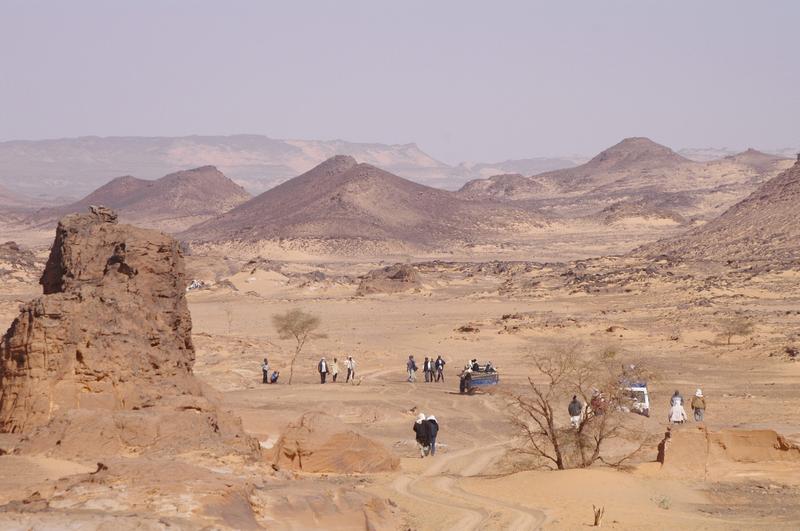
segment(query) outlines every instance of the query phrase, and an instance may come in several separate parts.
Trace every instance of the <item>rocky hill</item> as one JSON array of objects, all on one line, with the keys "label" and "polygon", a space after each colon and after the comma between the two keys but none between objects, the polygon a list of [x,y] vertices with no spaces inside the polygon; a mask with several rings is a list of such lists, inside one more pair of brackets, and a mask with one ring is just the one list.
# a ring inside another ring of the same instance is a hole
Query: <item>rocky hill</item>
[{"label": "rocky hill", "polygon": [[118,224],[114,213],[96,208],[91,214],[69,215],[59,223],[54,243],[41,280],[44,295],[24,305],[0,342],[0,431],[25,435],[18,447],[18,452],[43,453],[81,459],[152,453],[168,455],[201,449],[205,452],[257,454],[257,443],[245,435],[238,420],[219,414],[213,402],[206,398],[192,372],[195,356],[191,335],[192,323],[185,297],[184,263],[176,241],[159,232]]},{"label": "rocky hill", "polygon": [[173,173],[153,181],[127,176],[119,177],[102,186],[77,202],[65,206],[41,209],[28,219],[34,225],[48,225],[67,214],[86,211],[91,205],[101,205],[114,209],[123,220],[145,226],[174,232],[224,212],[248,200],[250,196],[244,189],[229,179],[213,166],[204,167]]},{"label": "rocky hill", "polygon": [[368,164],[358,163],[350,156],[335,156],[302,175],[264,193],[226,213],[192,227],[180,236],[193,241],[219,241],[234,240],[255,241],[285,238],[390,241],[417,246],[434,246],[453,241],[470,241],[518,225],[542,223],[541,217],[511,206],[495,202],[467,201],[450,192],[417,184]]},{"label": "rocky hill", "polygon": [[528,177],[517,175],[501,175],[469,182],[458,193],[466,199],[495,199],[520,203],[536,209],[545,209],[569,217],[583,217],[597,213],[615,203],[628,202],[672,205],[668,216],[712,218],[754,190],[759,184],[776,175],[791,164],[789,160],[751,150],[740,154],[709,162],[694,162],[646,138],[628,138],[597,155],[586,163],[575,167],[542,173]]},{"label": "rocky hill", "polygon": [[800,224],[797,219],[800,202],[800,160],[794,166],[765,183],[749,196],[729,209],[724,214],[702,226],[674,239],[663,240],[636,250],[635,254],[648,257],[666,255],[687,259],[726,261],[732,260],[765,262],[772,264],[800,261]]}]

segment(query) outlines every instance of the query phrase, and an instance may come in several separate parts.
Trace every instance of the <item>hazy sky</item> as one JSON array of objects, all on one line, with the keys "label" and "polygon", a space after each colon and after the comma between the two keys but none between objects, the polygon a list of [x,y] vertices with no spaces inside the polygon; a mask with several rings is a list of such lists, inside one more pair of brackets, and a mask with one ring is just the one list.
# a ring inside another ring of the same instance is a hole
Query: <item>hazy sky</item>
[{"label": "hazy sky", "polygon": [[432,155],[448,162],[595,152],[627,136],[647,136],[675,148],[715,146],[776,148],[800,145],[800,1],[517,1],[251,1],[0,1],[0,140],[90,135],[162,135],[259,133],[278,138],[339,139],[393,143],[415,142]]}]

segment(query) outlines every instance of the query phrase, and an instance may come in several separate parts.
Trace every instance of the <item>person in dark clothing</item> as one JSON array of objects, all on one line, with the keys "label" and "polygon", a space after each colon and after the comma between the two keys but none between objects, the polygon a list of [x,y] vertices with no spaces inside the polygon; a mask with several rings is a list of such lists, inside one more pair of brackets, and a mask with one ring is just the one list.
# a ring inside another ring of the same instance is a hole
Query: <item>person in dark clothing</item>
[{"label": "person in dark clothing", "polygon": [[428,416],[425,422],[428,423],[429,427],[430,454],[431,456],[435,456],[436,444],[436,440],[438,433],[439,429],[438,420],[432,415]]},{"label": "person in dark clothing", "polygon": [[426,356],[423,363],[423,368],[424,378],[425,382],[431,382],[433,377],[433,364],[430,358]]},{"label": "person in dark clothing", "polygon": [[329,372],[329,366],[325,358],[323,356],[318,364],[318,371],[320,375],[321,384],[325,384],[327,375]]},{"label": "person in dark clothing", "polygon": [[262,383],[266,384],[269,383],[269,378],[270,376],[268,359],[264,357],[264,359],[261,366],[262,370]]},{"label": "person in dark clothing", "polygon": [[417,370],[417,367],[413,355],[410,355],[407,362],[407,369],[408,377],[407,382],[415,382],[416,378],[415,374]]},{"label": "person in dark clothing", "polygon": [[435,382],[444,381],[443,370],[446,363],[440,354],[434,362],[435,374]]},{"label": "person in dark clothing", "polygon": [[572,400],[568,406],[568,412],[570,416],[571,426],[577,429],[579,427],[581,419],[583,407],[583,404],[578,400],[576,395],[573,395]]},{"label": "person in dark clothing", "polygon": [[430,424],[426,420],[424,413],[420,413],[417,418],[413,427],[413,431],[415,432],[415,439],[420,452],[421,458],[424,458],[430,451]]}]

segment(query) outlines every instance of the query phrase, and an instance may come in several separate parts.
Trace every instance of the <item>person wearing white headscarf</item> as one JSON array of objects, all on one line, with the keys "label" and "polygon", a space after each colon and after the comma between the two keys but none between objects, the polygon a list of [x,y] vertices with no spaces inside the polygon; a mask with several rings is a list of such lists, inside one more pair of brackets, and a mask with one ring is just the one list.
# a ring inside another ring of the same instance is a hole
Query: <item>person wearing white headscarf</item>
[{"label": "person wearing white headscarf", "polygon": [[697,422],[704,422],[704,414],[706,407],[706,402],[703,394],[701,389],[697,389],[694,397],[692,398],[691,405],[694,415],[694,420]]},{"label": "person wearing white headscarf", "polygon": [[420,451],[421,458],[424,458],[430,451],[430,432],[429,425],[426,421],[426,417],[424,413],[419,413],[412,430],[415,432],[415,437],[417,445]]}]

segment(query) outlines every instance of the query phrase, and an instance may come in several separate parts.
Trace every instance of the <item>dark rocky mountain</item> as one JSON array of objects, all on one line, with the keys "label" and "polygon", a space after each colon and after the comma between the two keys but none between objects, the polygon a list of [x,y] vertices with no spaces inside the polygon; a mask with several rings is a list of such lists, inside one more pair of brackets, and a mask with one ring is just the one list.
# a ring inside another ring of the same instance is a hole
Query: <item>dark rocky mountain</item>
[{"label": "dark rocky mountain", "polygon": [[515,207],[494,202],[466,201],[453,192],[432,188],[412,182],[368,164],[360,164],[350,156],[336,156],[305,173],[266,192],[224,214],[190,228],[181,237],[196,241],[216,241],[235,240],[254,241],[284,238],[392,241],[416,245],[434,245],[448,241],[467,241],[497,232],[514,224],[543,223],[540,216]]},{"label": "dark rocky mountain", "polygon": [[627,139],[605,150],[584,164],[571,168],[542,173],[528,177],[517,175],[502,175],[468,182],[458,193],[466,199],[493,199],[516,202],[530,208],[547,210],[568,217],[583,217],[595,214],[617,203],[632,204],[670,205],[671,212],[661,212],[675,218],[712,218],[754,190],[759,184],[776,175],[791,163],[785,159],[750,150],[740,154],[705,163],[692,161],[646,138],[637,137]]},{"label": "dark rocky mountain", "polygon": [[145,226],[158,228],[172,232],[182,230],[195,223],[227,211],[250,198],[247,192],[211,165],[173,173],[156,180],[148,180],[125,176],[114,179],[78,201],[64,206],[38,210],[29,220],[36,225],[50,224],[67,214],[86,211],[91,205],[102,205],[116,210],[122,219]]},{"label": "dark rocky mountain", "polygon": [[755,261],[772,264],[800,261],[800,223],[798,219],[798,207],[800,203],[800,160],[794,166],[765,183],[749,196],[729,209],[717,218],[678,237],[657,242],[637,249],[634,254],[649,257],[665,255],[688,259],[723,261],[737,260],[742,261]]}]

